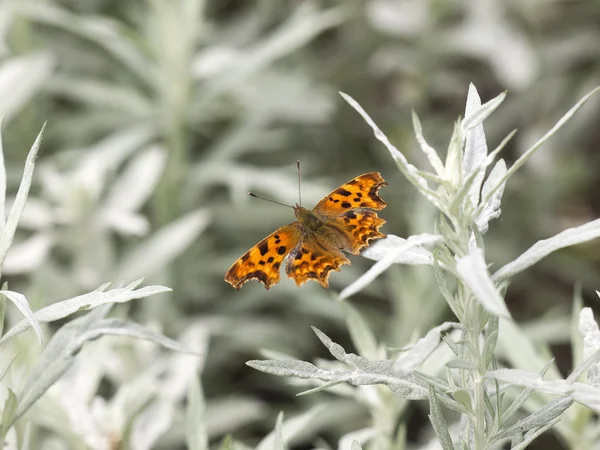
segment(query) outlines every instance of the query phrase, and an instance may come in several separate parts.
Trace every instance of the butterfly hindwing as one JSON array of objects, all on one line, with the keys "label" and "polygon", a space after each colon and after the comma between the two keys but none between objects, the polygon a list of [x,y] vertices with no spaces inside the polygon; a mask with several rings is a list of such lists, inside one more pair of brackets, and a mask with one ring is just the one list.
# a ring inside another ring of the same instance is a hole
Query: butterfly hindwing
[{"label": "butterfly hindwing", "polygon": [[297,285],[300,286],[310,279],[312,279],[320,283],[324,288],[328,288],[328,281],[329,273],[333,270],[340,271],[340,266],[351,263],[346,256],[338,250],[325,248],[314,237],[308,236],[301,240],[289,255],[286,266],[286,270],[288,277],[294,279]]},{"label": "butterfly hindwing", "polygon": [[378,172],[370,172],[359,176],[342,185],[320,201],[315,207],[313,211],[318,214],[331,217],[336,216],[345,211],[361,208],[368,208],[377,210],[381,210],[387,206],[386,202],[379,197],[378,192],[380,188],[387,185],[387,183]]},{"label": "butterfly hindwing", "polygon": [[378,217],[376,212],[368,209],[358,209],[349,211],[343,213],[337,217],[331,219],[331,225],[344,235],[348,248],[343,249],[353,254],[358,254],[362,248],[368,246],[370,240],[383,238],[387,236],[378,230],[386,221]]},{"label": "butterfly hindwing", "polygon": [[300,237],[299,223],[295,222],[280,228],[257,244],[249,250],[233,264],[225,276],[225,280],[238,290],[248,281],[255,279],[259,280],[263,284],[266,289],[279,282],[280,278],[280,267],[283,260],[298,244]]}]

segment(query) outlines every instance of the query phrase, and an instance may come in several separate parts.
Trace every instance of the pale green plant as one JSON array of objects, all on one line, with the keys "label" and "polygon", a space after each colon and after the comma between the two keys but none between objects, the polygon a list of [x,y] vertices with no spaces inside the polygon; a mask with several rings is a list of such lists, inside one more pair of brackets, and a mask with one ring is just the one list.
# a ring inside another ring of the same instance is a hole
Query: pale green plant
[{"label": "pale green plant", "polygon": [[[6,299],[10,300],[25,318],[14,324],[0,337],[0,402],[2,406],[0,441],[14,448],[30,448],[32,430],[39,426],[52,429],[62,438],[67,448],[111,448],[113,440],[130,442],[137,448],[151,448],[153,442],[165,432],[173,415],[173,406],[183,399],[186,386],[198,376],[199,362],[198,351],[204,351],[206,340],[203,326],[193,332],[191,326],[183,336],[185,344],[168,338],[155,329],[107,315],[113,305],[171,291],[163,285],[140,287],[141,279],[121,288],[109,289],[110,282],[89,293],[53,303],[48,298],[45,302],[48,306],[32,311],[26,297],[21,293],[9,290],[5,282],[0,294],[0,324],[4,324]],[[83,364],[86,344],[104,336],[124,336],[152,342],[170,350],[188,354],[184,360],[173,358],[161,358],[138,380],[132,379],[125,363],[111,368],[104,358],[89,360]],[[0,227],[0,270],[10,249],[27,200],[34,173],[34,169],[44,130],[45,124],[28,154],[19,188],[5,221],[6,183],[3,153],[0,144]],[[102,409],[94,408],[94,400],[100,381],[108,375],[119,378],[120,389],[109,404]],[[58,321],[83,312],[87,312],[61,326],[44,346],[42,324]],[[16,336],[33,328],[40,351],[34,351],[35,345],[32,341],[23,347]],[[147,425],[154,430],[148,434]],[[190,342],[195,348],[190,351]]]},{"label": "pale green plant", "polygon": [[[495,159],[515,132],[511,133],[489,154],[482,123],[504,101],[504,93],[482,105],[475,87],[470,85],[464,119],[456,122],[445,162],[425,140],[418,117],[413,113],[413,123],[418,143],[434,171],[430,172],[418,169],[394,146],[357,102],[345,94],[341,94],[374,131],[376,138],[386,146],[401,172],[421,194],[439,210],[440,214],[433,227],[435,233],[414,235],[406,239],[391,235],[371,246],[362,254],[377,261],[370,270],[341,292],[340,297],[346,298],[362,289],[394,264],[428,265],[433,268],[438,288],[459,322],[445,323],[432,329],[423,337],[392,359],[387,351],[378,354],[376,342],[366,326],[355,320],[349,323],[352,333],[362,337],[354,340],[362,356],[347,352],[320,330],[313,328],[317,336],[334,358],[347,368],[329,364],[317,366],[304,361],[280,359],[248,362],[250,366],[267,373],[321,381],[318,387],[304,393],[312,393],[347,383],[355,386],[384,385],[400,398],[399,402],[428,399],[430,407],[429,418],[440,445],[445,450],[459,448],[480,450],[500,447],[509,441],[513,449],[524,449],[539,435],[557,424],[575,402],[596,412],[600,411],[599,390],[594,386],[599,358],[597,326],[588,312],[582,312],[581,327],[586,345],[585,360],[576,366],[567,380],[561,380],[553,360],[546,360],[535,374],[516,363],[513,368],[499,368],[495,346],[509,338],[521,344],[510,348],[511,353],[527,358],[531,348],[512,319],[504,301],[508,280],[558,249],[592,240],[600,236],[600,219],[564,231],[553,237],[540,241],[492,274],[488,271],[483,236],[487,231],[490,221],[500,216],[501,199],[507,180],[600,89],[596,88],[585,96],[542,137],[508,168],[504,159]],[[370,443],[369,449],[395,448],[403,443],[389,439],[383,443],[374,438],[377,433],[365,433],[361,441]],[[457,426],[449,426],[443,409],[455,410],[462,418]],[[505,393],[511,385],[525,387],[518,397],[512,398]],[[531,412],[530,396],[545,399]],[[527,416],[513,420],[522,408],[529,411]],[[529,363],[544,359],[534,351]],[[576,381],[587,371],[589,383]],[[568,427],[558,425],[559,433],[568,435]],[[430,357],[440,349],[446,354]],[[359,448],[359,441],[353,441],[352,448]],[[543,381],[543,375],[551,376],[551,381]],[[486,168],[492,166],[486,178]]]}]

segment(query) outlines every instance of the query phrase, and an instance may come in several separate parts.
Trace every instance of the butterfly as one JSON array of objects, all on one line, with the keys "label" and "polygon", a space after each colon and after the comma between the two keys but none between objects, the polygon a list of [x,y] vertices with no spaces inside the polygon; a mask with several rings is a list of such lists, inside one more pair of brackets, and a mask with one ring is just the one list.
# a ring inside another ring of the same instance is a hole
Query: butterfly
[{"label": "butterfly", "polygon": [[358,176],[339,187],[323,199],[311,211],[297,204],[293,208],[297,221],[281,227],[254,246],[235,262],[225,275],[225,280],[238,290],[247,282],[256,278],[267,289],[280,281],[280,266],[287,255],[286,274],[300,286],[309,280],[315,280],[327,289],[329,273],[333,270],[340,271],[340,267],[351,262],[341,251],[358,254],[361,249],[369,245],[369,241],[386,237],[378,230],[386,221],[378,217],[374,210],[381,210],[388,205],[379,197],[378,192],[387,183],[378,172],[371,172]]}]

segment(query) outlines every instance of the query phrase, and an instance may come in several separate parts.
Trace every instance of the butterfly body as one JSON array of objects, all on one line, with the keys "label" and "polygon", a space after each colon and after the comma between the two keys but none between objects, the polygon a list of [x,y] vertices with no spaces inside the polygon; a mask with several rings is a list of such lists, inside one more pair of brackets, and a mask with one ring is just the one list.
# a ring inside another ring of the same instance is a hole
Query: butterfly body
[{"label": "butterfly body", "polygon": [[378,172],[371,172],[357,177],[338,188],[322,200],[311,210],[298,205],[293,206],[297,221],[282,227],[254,246],[234,263],[225,276],[225,280],[239,290],[244,283],[252,279],[257,279],[268,289],[280,279],[279,272],[282,261],[287,255],[286,274],[295,280],[298,287],[310,279],[317,280],[324,288],[328,287],[328,277],[331,270],[339,271],[342,265],[351,263],[341,251],[358,254],[360,249],[368,245],[370,240],[386,237],[378,229],[386,221],[379,218],[374,210],[380,210],[388,206],[378,195],[379,189],[387,184]]}]

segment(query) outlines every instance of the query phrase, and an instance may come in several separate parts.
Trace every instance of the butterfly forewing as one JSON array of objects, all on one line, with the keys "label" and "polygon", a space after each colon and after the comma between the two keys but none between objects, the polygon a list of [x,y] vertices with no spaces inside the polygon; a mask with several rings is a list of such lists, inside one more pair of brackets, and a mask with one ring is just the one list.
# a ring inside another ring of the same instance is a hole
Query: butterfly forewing
[{"label": "butterfly forewing", "polygon": [[280,278],[280,267],[283,260],[296,246],[300,239],[299,222],[295,222],[280,228],[257,244],[249,250],[233,264],[225,276],[225,280],[238,290],[242,287],[244,283],[253,279],[257,279],[268,289],[273,285],[279,282]]},{"label": "butterfly forewing", "polygon": [[381,210],[387,206],[386,202],[379,197],[378,192],[380,188],[387,185],[387,183],[378,172],[371,172],[359,176],[342,185],[320,201],[313,210],[315,213],[326,216],[336,216],[346,211],[361,208],[368,208],[377,210]]}]

